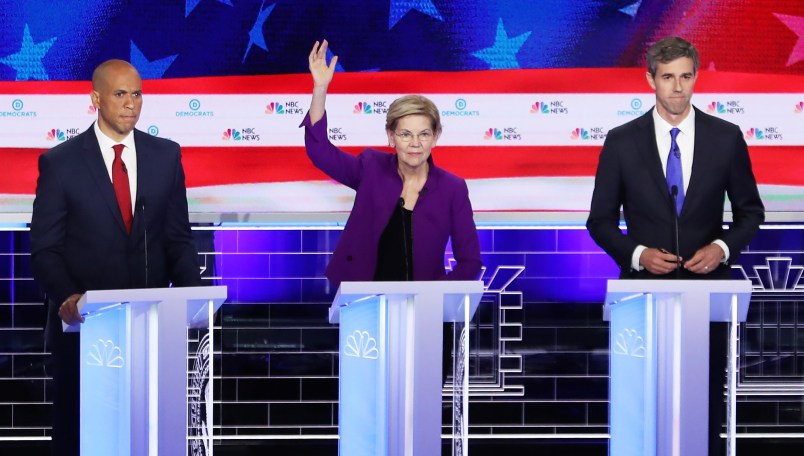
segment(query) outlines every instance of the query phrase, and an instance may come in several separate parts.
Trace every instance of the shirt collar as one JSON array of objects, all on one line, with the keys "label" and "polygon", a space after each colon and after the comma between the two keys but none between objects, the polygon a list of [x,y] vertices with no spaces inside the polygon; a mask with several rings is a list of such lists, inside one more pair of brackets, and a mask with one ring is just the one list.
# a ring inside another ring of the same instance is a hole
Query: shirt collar
[{"label": "shirt collar", "polygon": [[[664,135],[669,133],[674,126],[669,123],[658,114],[658,111],[655,106],[652,114],[657,133]],[[690,134],[694,132],[695,118],[695,110],[692,106],[686,118],[679,123],[677,127],[683,134]]]},{"label": "shirt collar", "polygon": [[97,121],[93,125],[94,130],[100,147],[102,151],[111,150],[115,144],[123,144],[125,148],[131,151],[135,151],[134,144],[134,138],[133,131],[126,136],[122,141],[115,141],[102,132],[99,127]]}]

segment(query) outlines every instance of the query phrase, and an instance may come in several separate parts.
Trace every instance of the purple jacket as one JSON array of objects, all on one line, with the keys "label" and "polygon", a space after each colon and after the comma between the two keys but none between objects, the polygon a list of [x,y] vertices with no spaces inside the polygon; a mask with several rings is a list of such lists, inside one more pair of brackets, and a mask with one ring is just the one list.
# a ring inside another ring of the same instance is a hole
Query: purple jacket
[{"label": "purple jacket", "polygon": [[[330,142],[327,133],[327,114],[312,127],[308,115],[304,120],[306,151],[314,165],[336,181],[356,190],[355,202],[342,235],[326,269],[326,275],[336,287],[343,281],[372,281],[376,268],[378,243],[402,192],[403,183],[397,171],[397,155],[367,148],[356,157],[339,149]],[[413,278],[418,281],[447,279],[452,280],[475,280],[482,266],[478,237],[467,187],[464,180],[434,165],[430,156],[428,177],[414,208],[412,219],[413,255]],[[456,265],[448,275],[445,271],[444,254],[450,236]]]}]

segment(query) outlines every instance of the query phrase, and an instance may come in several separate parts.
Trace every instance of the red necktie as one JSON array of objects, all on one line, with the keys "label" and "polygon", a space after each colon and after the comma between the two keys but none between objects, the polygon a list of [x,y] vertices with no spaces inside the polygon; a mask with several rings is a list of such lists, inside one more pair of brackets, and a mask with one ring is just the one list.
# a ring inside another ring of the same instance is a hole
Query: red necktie
[{"label": "red necktie", "polygon": [[112,180],[114,189],[123,220],[125,226],[128,234],[130,234],[132,226],[133,219],[129,181],[126,167],[121,157],[122,152],[125,146],[122,144],[113,145],[115,156],[112,165]]}]

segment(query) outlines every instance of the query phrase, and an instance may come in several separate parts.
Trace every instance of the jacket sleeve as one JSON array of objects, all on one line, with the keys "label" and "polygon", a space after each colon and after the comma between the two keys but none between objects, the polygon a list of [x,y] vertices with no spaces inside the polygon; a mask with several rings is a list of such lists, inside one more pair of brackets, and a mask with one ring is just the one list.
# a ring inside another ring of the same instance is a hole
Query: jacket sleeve
[{"label": "jacket sleeve", "polygon": [[[598,167],[596,173],[590,211],[586,225],[590,235],[593,239],[617,264],[624,271],[629,270],[634,250],[638,247],[638,243],[627,237],[619,228],[620,214],[620,209],[624,200],[623,194],[622,173],[618,151],[617,138],[610,132],[605,141],[599,157]],[[625,147],[622,143],[618,147]]]},{"label": "jacket sleeve", "polygon": [[51,162],[47,154],[41,154],[38,161],[39,174],[34,203],[30,230],[31,242],[31,265],[34,278],[50,299],[59,304],[72,294],[86,292],[79,288],[70,274],[64,257],[67,219],[67,203],[62,181],[57,169]]},{"label": "jacket sleeve", "polygon": [[330,142],[327,132],[327,116],[326,111],[323,117],[313,125],[310,122],[309,112],[305,117],[300,126],[305,126],[305,146],[308,157],[317,168],[336,181],[356,190],[361,181],[363,168],[361,158],[352,155],[338,148]]},{"label": "jacket sleeve", "polygon": [[469,197],[467,184],[464,180],[460,180],[460,184],[454,196],[450,210],[451,218],[451,235],[453,254],[456,264],[452,271],[447,274],[447,280],[476,280],[482,267],[478,234],[474,220],[472,207]]},{"label": "jacket sleeve", "polygon": [[760,224],[764,221],[764,206],[760,198],[756,181],[754,176],[746,143],[738,128],[732,139],[735,143],[733,147],[734,155],[730,163],[729,177],[726,190],[731,206],[733,222],[728,230],[724,231],[722,239],[729,247],[730,254],[729,263],[733,263],[737,260],[740,251],[744,249],[755,235],[759,229]]},{"label": "jacket sleeve", "polygon": [[180,148],[175,154],[175,171],[173,184],[167,207],[165,225],[165,247],[171,283],[175,286],[197,286],[202,285],[196,244],[192,234],[189,220],[184,171],[181,162]]}]

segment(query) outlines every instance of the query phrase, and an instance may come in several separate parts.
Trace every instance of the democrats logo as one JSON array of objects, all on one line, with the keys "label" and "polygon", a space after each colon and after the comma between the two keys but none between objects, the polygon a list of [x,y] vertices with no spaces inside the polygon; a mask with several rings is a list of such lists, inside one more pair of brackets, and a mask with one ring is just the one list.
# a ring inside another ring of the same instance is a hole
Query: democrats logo
[{"label": "democrats logo", "polygon": [[200,100],[194,98],[189,101],[187,106],[189,110],[184,110],[176,111],[175,116],[178,117],[213,117],[215,112],[207,110],[202,110],[202,104]]},{"label": "democrats logo", "polygon": [[442,110],[441,115],[445,117],[477,116],[481,113],[477,110],[468,109],[468,104],[465,98],[459,98],[455,100],[453,105],[454,109],[448,110]]},{"label": "democrats logo", "polygon": [[155,125],[151,125],[146,129],[147,133],[153,136],[158,136],[159,134],[159,128]]},{"label": "democrats logo", "polygon": [[532,104],[530,108],[530,113],[534,114],[559,115],[564,115],[569,114],[569,110],[564,101],[562,100],[554,100],[549,102],[541,101],[537,101]]},{"label": "democrats logo", "polygon": [[46,139],[49,141],[55,141],[60,142],[65,141],[74,137],[80,134],[81,130],[78,128],[68,128],[63,130],[58,128],[50,129],[46,134]]},{"label": "democrats logo", "polygon": [[636,117],[643,115],[647,111],[643,110],[644,104],[641,98],[632,98],[627,109],[621,109],[617,110],[617,116],[621,116]]},{"label": "democrats logo", "polygon": [[233,129],[231,128],[224,131],[222,135],[222,140],[229,141],[260,141],[260,135],[257,133],[256,128],[251,128]]},{"label": "democrats logo", "polygon": [[794,113],[799,114],[801,114],[803,111],[804,113],[804,102],[800,101],[794,107]]},{"label": "democrats logo", "polygon": [[741,100],[728,100],[726,101],[713,101],[708,104],[706,109],[708,113],[716,115],[740,115],[745,114],[745,109],[741,105]]},{"label": "democrats logo", "polygon": [[586,129],[587,128],[578,127],[580,128],[576,128],[570,132],[570,140],[605,140],[607,133],[602,127],[594,127]]},{"label": "democrats logo", "polygon": [[362,101],[355,104],[353,111],[354,114],[372,115],[383,115],[387,114],[388,110],[388,101],[376,101],[370,102]]},{"label": "democrats logo", "polygon": [[266,105],[265,114],[270,115],[304,115],[304,109],[300,107],[299,102],[297,101],[290,101],[285,103],[275,102],[271,102]]},{"label": "democrats logo", "polygon": [[764,128],[751,128],[744,133],[745,140],[766,141],[778,141],[783,140],[783,135],[781,131],[778,127],[768,127]]},{"label": "democrats logo", "polygon": [[507,127],[502,129],[492,128],[487,129],[484,133],[484,140],[505,141],[522,141],[522,136],[518,133],[517,128],[513,127]]},{"label": "democrats logo", "polygon": [[0,117],[36,117],[38,112],[34,111],[24,111],[24,101],[21,99],[14,99],[9,106],[10,110],[6,110],[0,111]]},{"label": "democrats logo", "polygon": [[339,127],[329,127],[328,130],[328,136],[331,141],[344,141],[348,139],[346,133],[343,128]]}]

